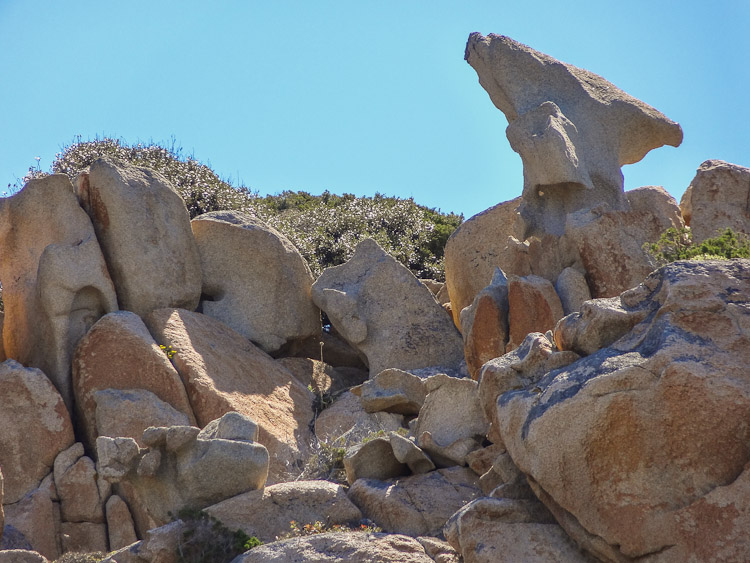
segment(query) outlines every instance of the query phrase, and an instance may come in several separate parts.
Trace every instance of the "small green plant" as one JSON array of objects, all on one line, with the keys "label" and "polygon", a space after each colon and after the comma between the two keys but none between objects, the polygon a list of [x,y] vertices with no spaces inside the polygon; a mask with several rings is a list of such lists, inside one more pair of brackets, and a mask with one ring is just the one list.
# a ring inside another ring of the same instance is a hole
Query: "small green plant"
[{"label": "small green plant", "polygon": [[102,552],[90,552],[86,553],[76,552],[68,552],[54,561],[54,563],[97,563],[101,561],[106,557],[106,553]]},{"label": "small green plant", "polygon": [[732,229],[727,228],[715,237],[709,238],[699,243],[693,243],[692,232],[688,226],[681,229],[670,228],[665,231],[655,243],[646,243],[643,248],[655,261],[660,266],[674,261],[681,260],[728,259],[739,258],[750,258],[750,240],[745,233],[735,233]]},{"label": "small green plant", "polygon": [[346,454],[347,448],[336,440],[332,443],[316,440],[311,447],[312,453],[307,460],[297,480],[324,480],[348,486],[343,461]]},{"label": "small green plant", "polygon": [[368,533],[377,533],[382,532],[382,528],[371,524],[367,524],[363,523],[357,526],[352,526],[344,524],[339,524],[327,525],[320,521],[315,522],[302,525],[294,520],[290,522],[290,531],[276,539],[285,539],[308,536],[317,534],[333,532],[338,532],[357,533],[361,532]]},{"label": "small green plant", "polygon": [[177,351],[173,349],[171,345],[167,346],[163,345],[159,345],[160,349],[165,353],[170,361],[177,353]]},{"label": "small green plant", "polygon": [[177,517],[185,523],[177,548],[177,563],[229,563],[237,556],[263,543],[256,536],[250,536],[241,530],[231,531],[218,520],[201,510],[189,509],[183,509],[178,512]]}]

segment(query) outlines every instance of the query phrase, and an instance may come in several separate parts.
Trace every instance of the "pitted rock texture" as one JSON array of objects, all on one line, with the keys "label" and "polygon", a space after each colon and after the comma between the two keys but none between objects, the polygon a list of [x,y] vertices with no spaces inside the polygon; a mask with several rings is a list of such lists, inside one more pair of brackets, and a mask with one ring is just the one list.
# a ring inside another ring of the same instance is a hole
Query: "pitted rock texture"
[{"label": "pitted rock texture", "polygon": [[151,169],[99,158],[90,166],[90,171],[78,177],[77,192],[82,205],[90,216],[116,289],[120,308],[142,316],[155,309],[165,307],[182,307],[193,311],[199,303],[201,288],[200,261],[196,244],[192,234],[188,212],[180,196],[165,178]]},{"label": "pitted rock texture", "polygon": [[599,202],[609,204],[615,209],[625,209],[621,165],[638,162],[651,150],[667,144],[677,146],[682,142],[682,129],[653,108],[625,93],[603,78],[588,71],[566,64],[504,36],[471,33],[466,47],[465,58],[478,74],[480,83],[487,91],[494,105],[504,113],[509,123],[507,135],[512,147],[520,154],[524,164],[524,182],[523,201],[520,211],[532,230],[561,235],[566,215],[578,209],[591,207]]},{"label": "pitted rock texture", "polygon": [[29,181],[20,192],[8,198],[0,198],[0,276],[5,311],[3,333],[5,355],[25,365],[40,368],[54,383],[70,410],[73,406],[70,365],[74,349],[79,340],[102,315],[117,309],[115,291],[90,220],[79,205],[67,176],[59,174]]},{"label": "pitted rock texture", "polygon": [[410,271],[389,255],[371,238],[359,243],[351,259],[344,264],[326,269],[312,286],[313,300],[329,317],[333,325],[345,339],[367,356],[371,377],[388,368],[408,370],[434,366],[456,367],[464,357],[461,338],[450,318],[428,290]]},{"label": "pitted rock texture", "polygon": [[60,395],[46,376],[39,369],[25,368],[13,360],[7,360],[0,365],[0,397],[4,398],[0,412],[0,464],[4,477],[4,504],[16,503],[26,494],[38,487],[43,478],[50,472],[57,455],[74,443],[73,427],[68,412]]},{"label": "pitted rock texture", "polygon": [[729,227],[736,232],[750,233],[750,168],[744,167],[718,160],[707,160],[700,165],[693,180],[682,197],[680,205],[686,224],[690,226],[694,243],[701,242],[707,238],[715,237]]},{"label": "pitted rock texture", "polygon": [[285,236],[256,218],[239,212],[217,211],[204,214],[194,219],[191,224],[200,255],[203,283],[201,308],[203,313],[223,322],[269,353],[276,351],[290,342],[321,334],[320,312],[311,299],[312,274],[304,258]]},{"label": "pitted rock texture", "polygon": [[[750,261],[745,260],[672,263],[654,272],[640,286],[621,295],[622,307],[645,318],[615,342],[561,369],[552,370],[531,387],[504,393],[497,402],[497,418],[503,442],[516,465],[528,476],[529,483],[569,534],[580,544],[605,561],[623,561],[639,558],[644,561],[743,560],[748,554],[744,531],[750,523],[750,498],[748,486],[750,390]],[[576,322],[595,326],[596,320],[582,316]],[[613,321],[621,328],[620,315],[614,314]],[[613,317],[608,308],[601,308],[603,315]]]},{"label": "pitted rock texture", "polygon": [[172,360],[184,383],[192,407],[199,426],[203,426],[231,411],[236,411],[251,418],[259,427],[258,441],[268,449],[271,457],[269,484],[285,481],[292,474],[299,471],[313,438],[309,425],[313,418],[313,394],[288,371],[244,337],[219,321],[208,316],[179,309],[159,309],[148,315],[144,320],[157,341],[175,351]]}]

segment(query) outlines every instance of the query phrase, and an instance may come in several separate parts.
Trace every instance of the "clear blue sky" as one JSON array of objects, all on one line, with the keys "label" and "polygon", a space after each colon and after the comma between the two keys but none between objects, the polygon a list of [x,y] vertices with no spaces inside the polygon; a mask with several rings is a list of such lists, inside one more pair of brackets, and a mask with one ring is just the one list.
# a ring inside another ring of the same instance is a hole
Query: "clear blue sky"
[{"label": "clear blue sky", "polygon": [[645,185],[662,185],[679,199],[702,161],[714,157],[750,167],[750,125],[746,116],[750,89],[750,2],[744,1],[532,1],[295,1],[48,1],[0,0],[0,188],[22,177],[39,156],[41,169],[48,170],[57,151],[77,137],[117,136],[129,143],[176,140],[182,148],[226,177],[266,194],[286,189],[370,195],[377,191],[468,216],[522,193],[521,159],[511,150],[505,136],[506,119],[491,103],[462,54],[470,31],[505,34],[561,60],[591,70],[682,124],[685,136],[682,147],[653,150],[641,163],[624,167],[626,190]]}]

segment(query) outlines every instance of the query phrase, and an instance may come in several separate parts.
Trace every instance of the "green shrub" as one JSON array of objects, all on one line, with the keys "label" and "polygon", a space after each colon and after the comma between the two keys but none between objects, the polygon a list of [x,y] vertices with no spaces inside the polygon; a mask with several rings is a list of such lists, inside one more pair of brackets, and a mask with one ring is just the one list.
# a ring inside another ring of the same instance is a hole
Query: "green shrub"
[{"label": "green shrub", "polygon": [[106,553],[102,552],[90,552],[86,553],[76,552],[68,552],[54,561],[54,563],[97,563],[101,561],[106,557]]},{"label": "green shrub", "polygon": [[[79,139],[57,155],[51,169],[52,173],[64,173],[73,179],[97,159],[104,156],[153,169],[165,176],[175,187],[185,202],[191,218],[210,211],[231,210],[253,214],[285,235],[307,260],[314,275],[319,275],[325,268],[343,263],[350,258],[357,243],[364,238],[373,238],[388,252],[419,277],[443,280],[444,276],[443,251],[447,239],[463,220],[463,215],[448,214],[416,204],[411,198],[403,199],[377,194],[373,197],[358,198],[351,194],[337,196],[326,191],[320,197],[301,191],[285,191],[278,195],[261,196],[244,186],[235,186],[219,178],[211,169],[191,156],[185,157],[173,140],[169,148],[152,143],[129,146],[120,140],[107,138],[84,142]],[[32,168],[24,180],[45,175],[39,168]]]},{"label": "green shrub", "polygon": [[255,536],[249,536],[241,530],[231,531],[215,518],[200,510],[184,509],[178,512],[178,518],[183,521],[184,525],[178,545],[177,559],[179,563],[229,563],[237,556],[255,547],[259,546],[262,542]]},{"label": "green shrub", "polygon": [[750,258],[750,239],[743,233],[735,233],[732,229],[727,228],[715,237],[707,239],[699,243],[694,243],[692,239],[692,233],[689,227],[680,229],[670,228],[665,231],[655,243],[646,243],[643,248],[650,254],[657,264],[661,265],[678,260],[690,260]]}]

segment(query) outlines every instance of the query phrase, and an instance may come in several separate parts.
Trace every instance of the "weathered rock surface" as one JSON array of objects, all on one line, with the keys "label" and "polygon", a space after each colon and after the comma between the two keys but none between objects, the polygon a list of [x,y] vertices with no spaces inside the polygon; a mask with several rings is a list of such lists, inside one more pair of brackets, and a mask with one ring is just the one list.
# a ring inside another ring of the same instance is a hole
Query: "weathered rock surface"
[{"label": "weathered rock surface", "polygon": [[38,552],[50,560],[55,560],[59,554],[57,539],[56,521],[59,522],[59,517],[55,515],[55,504],[51,499],[49,489],[40,487],[30,492],[17,502],[4,505],[6,527],[11,527],[19,532],[33,550]]},{"label": "weathered rock surface", "polygon": [[414,415],[418,414],[426,398],[427,390],[423,379],[405,371],[391,368],[383,371],[370,380],[351,389],[352,393],[359,397],[360,401],[366,412],[370,413],[379,412],[387,412],[406,415]]},{"label": "weathered rock surface", "polygon": [[335,400],[333,404],[321,412],[315,420],[315,435],[319,440],[328,444],[335,444],[340,447],[344,447],[354,444],[370,434],[380,432],[396,431],[401,428],[404,420],[403,415],[383,412],[367,413],[357,396],[350,392],[345,392]]},{"label": "weathered rock surface", "polygon": [[471,305],[465,308],[460,314],[465,357],[468,369],[473,379],[477,379],[479,370],[484,363],[505,353],[509,335],[508,317],[509,309],[507,278],[500,268],[495,268],[491,283],[478,293]]},{"label": "weathered rock surface", "polygon": [[177,520],[158,528],[148,530],[142,540],[111,553],[100,562],[103,563],[177,563],[177,556],[179,548],[184,547],[183,536],[186,527],[182,520]]},{"label": "weathered rock surface", "polygon": [[74,443],[73,429],[68,412],[59,393],[41,371],[33,368],[25,368],[13,360],[7,360],[0,365],[0,395],[3,399],[0,411],[0,464],[4,477],[4,504],[16,503],[27,493],[35,489],[50,471],[57,454]]},{"label": "weathered rock surface", "polygon": [[62,552],[88,553],[93,552],[107,552],[108,541],[106,527],[105,523],[77,522],[62,522],[61,527],[61,536]]},{"label": "weathered rock surface", "polygon": [[396,432],[389,432],[389,439],[393,454],[397,461],[407,465],[412,474],[417,474],[426,473],[435,469],[435,465],[427,454],[420,448],[416,444],[414,440],[401,435]]},{"label": "weathered rock surface", "polygon": [[[524,234],[517,210],[521,202],[521,197],[496,205],[464,221],[449,238],[445,247],[445,266],[446,284],[450,297],[454,321],[460,329],[460,314],[462,310],[472,304],[477,294],[490,284],[496,268],[503,262],[504,249],[510,236],[523,240]],[[519,272],[514,270],[512,274],[525,275],[532,272]],[[504,271],[508,272],[506,263],[502,265]]]},{"label": "weathered rock surface", "polygon": [[191,230],[188,212],[180,196],[164,177],[150,169],[98,158],[90,167],[90,171],[79,176],[77,183],[77,193],[82,205],[90,217],[116,288],[119,307],[142,316],[154,309],[166,307],[180,307],[193,310],[198,306],[201,290],[201,275],[199,254]]},{"label": "weathered rock surface", "polygon": [[40,554],[33,551],[28,551],[20,549],[12,549],[8,550],[4,550],[0,551],[0,563],[49,563],[49,560]]},{"label": "weathered rock surface", "polygon": [[518,346],[525,338],[527,334],[539,332],[543,333],[553,328],[559,319],[563,318],[563,309],[559,298],[551,282],[541,277],[533,275],[522,277],[511,275],[508,279],[508,293],[509,311],[508,315],[509,333],[508,348],[512,350]]},{"label": "weathered rock surface", "polygon": [[465,457],[471,451],[479,447],[487,431],[487,424],[482,415],[479,399],[477,382],[470,379],[459,379],[443,375],[436,375],[426,381],[428,395],[419,414],[414,431],[417,441],[417,445],[428,453],[436,465],[444,467],[454,465],[465,465]]},{"label": "weathered rock surface", "polygon": [[683,225],[677,203],[662,187],[647,186],[625,193],[630,207],[626,210],[614,210],[606,204],[578,211],[567,216],[563,243],[576,249],[578,260],[586,272],[592,297],[613,297],[637,285],[651,272],[654,266],[651,260],[642,249],[644,243],[657,241],[663,231],[671,227],[680,229]]},{"label": "weathered rock surface", "polygon": [[99,489],[97,485],[97,475],[94,463],[89,457],[83,455],[84,451],[82,443],[78,442],[57,456],[54,465],[54,479],[56,490],[59,496],[62,520],[66,522],[85,522],[104,523],[103,500],[100,496]]},{"label": "weathered rock surface", "polygon": [[73,403],[70,381],[70,361],[77,342],[102,314],[118,309],[114,289],[90,220],[79,205],[66,175],[53,175],[30,181],[18,194],[0,200],[0,276],[5,313],[3,335],[5,355],[25,365],[41,368],[58,389],[70,409]]},{"label": "weathered rock surface", "polygon": [[326,363],[309,358],[295,357],[282,357],[275,361],[293,374],[297,380],[317,394],[328,393],[333,394],[347,390],[368,380],[369,374],[368,370],[352,367],[334,367]]},{"label": "weathered rock surface", "polygon": [[251,491],[228,499],[205,509],[207,513],[220,521],[231,530],[240,529],[249,535],[258,537],[262,542],[270,542],[290,531],[290,521],[295,521],[300,527],[318,521],[328,525],[355,523],[362,519],[362,513],[348,498],[342,486],[325,481],[298,481],[273,485],[261,490]]},{"label": "weathered rock surface", "polygon": [[109,546],[109,550],[115,551],[130,545],[138,541],[135,531],[133,520],[128,506],[118,495],[113,495],[107,500],[105,508]]},{"label": "weathered rock surface", "polygon": [[251,418],[259,427],[258,441],[267,448],[271,457],[269,484],[286,480],[285,476],[297,468],[308,449],[313,437],[308,425],[313,419],[312,404],[313,394],[288,371],[284,369],[269,356],[231,328],[208,316],[179,309],[161,309],[151,313],[145,320],[156,340],[176,352],[172,360],[183,380],[199,426],[203,426],[231,411],[236,411]]},{"label": "weathered rock surface", "polygon": [[312,286],[313,301],[327,313],[332,323],[343,337],[367,356],[371,377],[388,368],[396,368],[405,370],[441,365],[456,367],[463,358],[461,337],[446,312],[437,302],[426,287],[417,280],[410,271],[390,256],[373,240],[367,239],[359,243],[351,259],[344,264],[327,269]]},{"label": "weathered rock surface", "polygon": [[[166,428],[151,428],[144,432],[143,440],[149,448],[140,450],[133,439],[100,437],[96,440],[99,462],[98,469],[101,476],[116,485],[115,491],[129,505],[139,536],[148,530],[163,525],[170,521],[169,513],[176,514],[182,508],[203,508],[244,492],[262,488],[267,479],[269,456],[265,447],[252,441],[250,436],[238,436],[232,439],[210,437],[212,433],[224,434],[224,429],[211,427],[205,435],[197,427],[174,426]],[[238,425],[229,423],[230,428]]]},{"label": "weathered rock surface", "polygon": [[743,560],[749,552],[744,531],[750,521],[748,426],[750,386],[747,367],[750,360],[750,260],[720,262],[676,262],[655,272],[640,286],[621,295],[621,304],[630,310],[647,312],[645,319],[617,341],[564,368],[551,371],[536,383],[536,389],[513,390],[499,397],[497,419],[504,444],[516,465],[529,477],[529,483],[567,532],[579,543],[602,559],[616,561],[642,557],[644,561]]},{"label": "weathered rock surface", "polygon": [[582,553],[554,520],[551,514],[537,501],[529,501],[487,498],[480,498],[469,503],[452,516],[445,527],[445,535],[449,542],[462,556],[465,563],[540,563],[585,562],[593,560]]},{"label": "weathered rock surface", "polygon": [[290,539],[272,543],[255,548],[235,559],[232,563],[257,563],[302,561],[312,563],[346,563],[355,561],[363,563],[435,563],[418,540],[403,535],[335,532]]},{"label": "weathered rock surface", "polygon": [[406,464],[398,460],[395,456],[389,438],[377,437],[348,449],[343,461],[348,484],[352,484],[359,479],[371,479],[384,480],[409,474],[409,470]]},{"label": "weathered rock surface", "polygon": [[200,255],[203,283],[202,312],[221,321],[252,341],[266,352],[274,352],[292,340],[299,340],[321,334],[320,312],[311,299],[312,274],[304,258],[286,237],[256,218],[243,213],[224,211],[215,211],[196,217],[191,223]]},{"label": "weathered rock surface", "polygon": [[519,210],[532,230],[562,235],[566,215],[578,209],[590,208],[598,202],[607,203],[615,209],[625,209],[621,165],[638,162],[651,150],[666,144],[677,146],[682,142],[682,130],[678,125],[651,107],[630,96],[599,76],[556,60],[504,36],[471,33],[466,48],[465,58],[478,74],[480,83],[487,91],[494,105],[504,113],[510,124],[506,132],[511,145],[521,156],[524,166],[524,183],[523,200]]},{"label": "weathered rock surface", "polygon": [[507,354],[487,362],[480,372],[478,393],[480,404],[486,420],[490,422],[488,437],[494,443],[502,444],[497,417],[496,405],[498,397],[511,390],[530,388],[546,374],[553,370],[572,363],[579,358],[578,354],[569,350],[558,351],[550,340],[542,333],[532,333],[527,336],[518,348]]},{"label": "weathered rock surface", "polygon": [[555,282],[555,289],[560,299],[563,310],[563,314],[567,315],[581,310],[583,303],[591,298],[590,291],[583,272],[571,267],[566,267],[560,274]]},{"label": "weathered rock surface", "polygon": [[441,469],[424,474],[383,481],[372,479],[360,479],[351,486],[348,494],[353,503],[359,507],[365,517],[372,520],[385,531],[415,536],[426,535],[438,535],[448,518],[460,508],[472,500],[482,495],[477,476],[468,468],[455,467],[447,469]]},{"label": "weathered rock surface", "polygon": [[[188,418],[187,424],[196,423],[182,380],[167,356],[152,337],[142,320],[132,312],[119,311],[103,316],[81,340],[73,359],[73,383],[76,400],[77,415],[88,444],[92,449],[98,435],[134,437],[138,442],[143,432],[148,426],[166,426],[167,417],[173,414],[152,401],[150,407],[133,409],[127,418],[108,418],[103,411],[107,397],[113,399],[114,390],[128,391],[129,395],[118,394],[120,400],[144,404],[147,400],[143,392],[149,392]],[[97,425],[97,411],[104,420],[106,431]],[[111,395],[97,397],[97,393],[108,389]]]},{"label": "weathered rock surface", "polygon": [[714,237],[726,228],[730,228],[736,232],[750,233],[750,168],[744,167],[718,160],[707,160],[700,165],[694,178],[681,199],[680,206],[686,224],[690,226],[694,242],[701,242],[707,238]]},{"label": "weathered rock surface", "polygon": [[4,497],[4,480],[2,472],[2,468],[0,466],[0,542],[3,536],[4,522],[3,497]]}]

